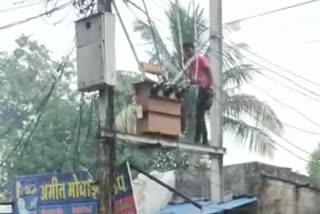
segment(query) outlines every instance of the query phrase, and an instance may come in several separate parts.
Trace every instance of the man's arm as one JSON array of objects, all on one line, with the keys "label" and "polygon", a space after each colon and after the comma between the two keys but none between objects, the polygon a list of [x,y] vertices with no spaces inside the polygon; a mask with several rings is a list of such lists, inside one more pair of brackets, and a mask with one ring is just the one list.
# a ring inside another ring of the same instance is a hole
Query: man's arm
[{"label": "man's arm", "polygon": [[207,84],[211,84],[206,87],[211,87],[213,84],[213,78],[210,66],[210,61],[205,57],[201,57],[199,61],[199,64],[202,69],[203,69],[204,73],[206,73],[207,79],[208,77],[209,83]]},{"label": "man's arm", "polygon": [[208,88],[212,86],[213,84],[213,79],[210,67],[205,67],[204,70],[207,75],[208,79],[209,79],[209,83]]}]

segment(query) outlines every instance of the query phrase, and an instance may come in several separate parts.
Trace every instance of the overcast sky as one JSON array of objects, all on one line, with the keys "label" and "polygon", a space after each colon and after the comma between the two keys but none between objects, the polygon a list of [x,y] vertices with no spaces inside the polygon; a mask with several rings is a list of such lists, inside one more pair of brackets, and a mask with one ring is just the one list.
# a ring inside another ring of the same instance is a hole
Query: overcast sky
[{"label": "overcast sky", "polygon": [[[314,3],[263,17],[253,19],[241,23],[241,30],[230,35],[228,39],[234,42],[243,42],[248,44],[251,50],[301,76],[320,84],[320,76],[319,72],[320,64],[319,56],[320,40],[320,2]],[[50,17],[45,17],[8,29],[0,31],[0,50],[11,50],[14,46],[14,41],[20,34],[30,35],[41,43],[46,45],[52,52],[54,57],[57,58],[65,54],[74,38],[74,22],[77,18],[72,7],[70,7]],[[316,102],[317,95],[304,91],[304,93],[314,97],[314,99],[299,94],[261,76],[256,76],[254,84],[266,90],[275,98],[309,117],[320,124],[320,102]],[[267,11],[302,2],[302,0],[223,0],[223,23]],[[225,158],[225,164],[229,164],[257,160],[282,166],[286,166],[305,173],[306,162],[279,148],[273,160],[259,157],[250,154],[241,148],[235,145],[233,139],[226,138],[224,144],[228,148],[228,153]],[[320,125],[316,125],[305,119],[300,115],[276,102],[266,94],[248,84],[243,91],[256,95],[260,99],[266,101],[276,112],[283,122],[311,131],[320,132]],[[18,10],[8,11],[3,10],[19,6],[20,0],[0,0],[0,26],[27,18],[43,12],[45,8],[43,4],[23,8]],[[137,66],[122,30],[118,23],[116,34],[117,69],[137,70]],[[138,11],[127,9],[120,0],[119,7],[141,60],[148,60],[146,52],[150,47],[145,45],[137,33],[133,32],[132,24],[136,17],[141,17]],[[320,137],[285,127],[284,138],[309,152],[313,151],[317,146]],[[168,6],[168,0],[147,0],[151,15],[164,38],[169,37],[164,11]],[[286,76],[312,91],[320,94],[320,87],[308,83],[289,74],[284,71],[265,62],[252,55],[246,56],[254,62],[270,68],[275,72]],[[303,91],[285,80],[278,77],[267,70],[263,70],[265,74],[299,91]],[[308,159],[308,155],[299,151],[280,139],[276,140],[304,159]],[[208,0],[197,0],[206,10],[208,16]],[[180,0],[185,5],[189,4],[187,0]],[[25,0],[32,3],[40,0]],[[63,21],[55,24],[62,19]]]}]

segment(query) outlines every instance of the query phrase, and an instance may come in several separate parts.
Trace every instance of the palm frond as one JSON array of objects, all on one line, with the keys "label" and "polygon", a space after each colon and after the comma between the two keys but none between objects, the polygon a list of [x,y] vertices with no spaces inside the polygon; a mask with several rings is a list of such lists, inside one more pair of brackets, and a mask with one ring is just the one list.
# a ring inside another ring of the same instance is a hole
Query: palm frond
[{"label": "palm frond", "polygon": [[237,119],[246,118],[253,121],[257,126],[260,126],[280,135],[283,130],[283,126],[280,120],[270,106],[266,103],[259,100],[254,96],[245,94],[238,94],[226,97],[224,105],[224,115]]},{"label": "palm frond", "polygon": [[233,87],[233,86],[237,87],[241,87],[243,84],[248,82],[252,80],[253,76],[252,78],[253,71],[256,71],[255,67],[253,65],[247,64],[243,64],[235,67],[233,67],[224,71],[222,76],[223,80],[223,85],[225,89],[230,86]]},{"label": "palm frond", "polygon": [[270,136],[266,134],[264,130],[258,128],[250,125],[241,120],[237,119],[234,119],[230,117],[224,117],[224,129],[225,131],[229,131],[234,134],[242,145],[248,145],[249,150],[255,153],[259,154],[263,156],[272,157],[274,154],[275,150],[274,141]]},{"label": "palm frond", "polygon": [[240,22],[230,22],[232,23],[228,23],[223,26],[224,35],[227,35],[232,33],[236,31],[239,31],[241,28]]},{"label": "palm frond", "polygon": [[[240,93],[240,88],[246,83],[252,80],[254,72],[260,72],[252,65],[246,64],[245,57],[241,52],[241,48],[247,48],[247,44],[239,43],[237,44],[228,42],[225,39],[222,46],[223,80],[223,85],[218,87],[223,89],[224,96],[223,100],[224,114],[225,119],[224,123],[225,129],[234,132],[236,136],[240,139],[240,142],[249,146],[250,150],[263,155],[272,156],[273,152],[273,141],[269,135],[272,132],[280,135],[283,129],[282,124],[277,116],[270,106],[253,96]],[[170,47],[173,47],[173,51],[169,52],[168,46],[163,41],[158,30],[153,26],[156,36],[156,41],[160,49],[162,59],[162,63],[165,63],[165,67],[173,73],[182,67],[182,57],[178,27],[178,21],[177,16],[179,15],[183,42],[187,42],[194,41],[194,33],[195,29],[194,20],[197,20],[197,29],[200,37],[198,43],[206,41],[206,37],[209,36],[207,25],[207,21],[204,17],[204,10],[198,5],[195,12],[191,11],[191,5],[187,8],[179,8],[175,5],[172,5],[166,13],[169,23],[171,34],[170,40],[172,43]],[[138,19],[135,24],[135,31],[140,33],[142,38],[149,42],[153,42],[153,38],[150,25]],[[215,56],[219,55],[206,44],[204,50],[200,50],[201,53],[205,53],[206,56]],[[239,23],[233,23],[224,27],[224,31],[231,32],[240,28]],[[153,49],[150,54],[155,55],[155,50]]]},{"label": "palm frond", "polygon": [[[156,42],[159,49],[159,53],[161,58],[162,58],[160,63],[164,64],[168,71],[172,73],[176,73],[178,70],[177,62],[173,61],[172,56],[167,48],[167,45],[166,45],[161,37],[159,32],[154,24],[152,24],[152,27],[147,23],[139,19],[135,21],[134,26],[134,31],[140,33],[142,38],[146,40],[148,42],[152,42],[152,43]],[[155,46],[154,44],[154,49],[152,52],[152,58],[155,58]],[[155,42],[154,40],[152,32],[152,28],[154,32],[155,36]]]},{"label": "palm frond", "polygon": [[197,25],[196,24],[197,29],[199,42],[204,41],[204,35],[207,31],[206,24],[207,26],[207,21],[204,17],[204,9],[197,5],[195,13],[191,13],[190,10],[186,10],[181,7],[179,8],[175,5],[171,5],[170,9],[166,13],[169,22],[174,51],[173,55],[177,61],[181,65],[180,59],[181,59],[183,53],[181,53],[179,35],[178,28],[179,30],[178,21],[178,16],[179,14],[181,32],[182,36],[182,42],[194,42],[195,38],[194,37],[195,27],[194,23],[196,19]]}]

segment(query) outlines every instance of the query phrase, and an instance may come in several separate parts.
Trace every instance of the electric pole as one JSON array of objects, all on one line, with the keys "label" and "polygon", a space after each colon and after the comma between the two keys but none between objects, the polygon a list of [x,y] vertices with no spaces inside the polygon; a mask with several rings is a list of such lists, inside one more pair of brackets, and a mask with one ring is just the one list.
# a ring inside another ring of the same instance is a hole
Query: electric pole
[{"label": "electric pole", "polygon": [[[223,111],[222,102],[222,0],[209,0],[210,16],[210,59],[212,75],[214,79],[215,96],[211,110],[210,116],[211,126],[211,138],[210,145],[216,147],[221,148],[223,145],[223,119],[222,115]],[[211,187],[211,200],[214,202],[221,202],[223,199],[223,155],[212,155],[210,159],[211,159],[210,173]]]},{"label": "electric pole", "polygon": [[[114,174],[115,152],[114,117],[114,90],[113,86],[107,86],[99,91],[99,126],[100,130],[99,137],[99,159],[100,177],[99,181],[100,199],[100,214],[112,214],[113,212],[112,200],[113,192],[113,178]],[[103,13],[107,12],[111,12],[111,6],[112,0],[98,0],[98,12]]]}]

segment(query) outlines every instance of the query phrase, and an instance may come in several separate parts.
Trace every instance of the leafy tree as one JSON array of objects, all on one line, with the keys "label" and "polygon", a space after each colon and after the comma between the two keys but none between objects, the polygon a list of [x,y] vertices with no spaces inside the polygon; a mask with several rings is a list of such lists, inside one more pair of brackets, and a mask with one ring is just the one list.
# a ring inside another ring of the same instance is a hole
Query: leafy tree
[{"label": "leafy tree", "polygon": [[[272,156],[274,151],[273,148],[273,142],[270,135],[270,131],[280,135],[283,128],[282,124],[271,107],[254,96],[241,92],[241,87],[253,79],[253,75],[257,70],[252,65],[243,63],[245,62],[238,48],[245,45],[243,43],[233,47],[224,44],[224,50],[223,61],[224,65],[223,78],[223,85],[220,87],[223,91],[224,98],[222,102],[224,113],[224,130],[234,134],[238,138],[238,142],[249,146],[250,150],[262,155]],[[154,24],[152,24],[155,33],[155,41],[158,47],[162,62],[173,76],[182,67],[179,35],[178,28],[177,14],[179,14],[181,25],[182,41],[193,41],[194,29],[194,20],[197,20],[197,29],[199,33],[199,43],[204,43],[209,35],[206,25],[207,21],[203,17],[203,9],[197,6],[196,13],[191,13],[190,11],[172,4],[170,8],[166,13],[169,23],[169,27],[171,34],[169,40],[171,43],[167,44],[162,38],[160,33]],[[135,31],[140,33],[142,38],[151,43],[154,40],[151,27],[148,23],[138,19],[135,24]],[[210,50],[200,50],[208,55],[217,54]],[[237,26],[229,26],[226,32],[230,32]],[[156,59],[155,49],[150,53],[152,57]]]},{"label": "leafy tree", "polygon": [[74,89],[74,67],[68,56],[58,61],[52,59],[49,51],[46,47],[31,40],[27,36],[22,36],[15,41],[17,46],[12,53],[0,52],[1,78],[0,88],[2,92],[0,96],[0,143],[2,148],[0,156],[1,170],[3,175],[1,181],[1,188],[9,190],[13,176],[71,170],[81,168],[92,169],[96,164],[97,144],[95,139],[94,126],[97,124],[93,108],[90,101],[92,96],[87,96],[80,100],[80,96]]},{"label": "leafy tree", "polygon": [[320,187],[320,144],[319,144],[317,149],[311,154],[311,157],[307,167],[308,175],[309,173],[310,182],[314,185]]},{"label": "leafy tree", "polygon": [[[86,169],[96,175],[96,162],[98,153],[96,135],[98,123],[97,103],[95,93],[83,95],[76,91],[75,74],[73,63],[68,56],[60,60],[53,60],[50,51],[44,46],[23,35],[16,40],[16,48],[11,52],[0,52],[0,88],[1,92],[0,98],[0,192],[11,192],[12,180],[14,176],[63,171],[69,171],[79,169]],[[138,76],[127,72],[119,72],[118,82],[115,92],[115,111],[117,115],[132,99],[132,88],[126,86],[137,80]],[[140,155],[132,156],[132,152],[122,145],[118,145],[117,150],[118,162],[129,159],[141,167],[145,167],[147,158]]]}]

